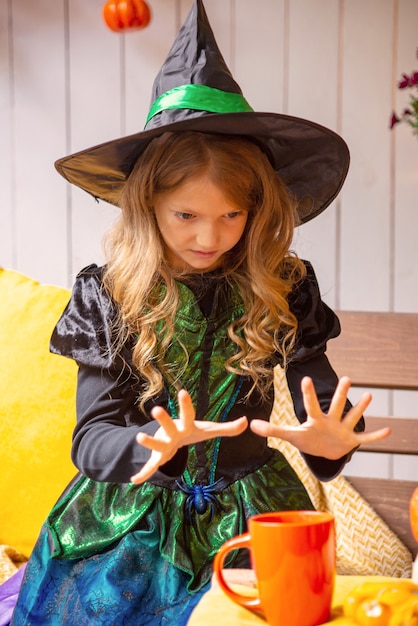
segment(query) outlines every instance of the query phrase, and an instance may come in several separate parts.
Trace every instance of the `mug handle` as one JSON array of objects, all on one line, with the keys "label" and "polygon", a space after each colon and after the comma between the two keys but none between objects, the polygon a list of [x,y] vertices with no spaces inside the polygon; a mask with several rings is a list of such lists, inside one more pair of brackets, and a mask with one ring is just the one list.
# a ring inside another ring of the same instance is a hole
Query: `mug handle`
[{"label": "mug handle", "polygon": [[250,533],[244,533],[229,540],[224,543],[216,554],[213,565],[214,573],[217,581],[223,592],[239,605],[249,609],[261,611],[261,602],[259,597],[248,596],[235,592],[227,583],[223,575],[223,567],[225,559],[228,553],[234,550],[246,548],[250,550],[251,544],[251,540]]}]

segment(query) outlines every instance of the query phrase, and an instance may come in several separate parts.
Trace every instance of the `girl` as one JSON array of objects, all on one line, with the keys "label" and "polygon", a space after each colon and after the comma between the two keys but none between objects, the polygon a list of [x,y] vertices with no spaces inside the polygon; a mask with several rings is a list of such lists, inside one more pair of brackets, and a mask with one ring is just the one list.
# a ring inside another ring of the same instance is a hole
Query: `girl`
[{"label": "girl", "polygon": [[[364,434],[362,415],[371,398],[366,393],[354,408],[347,400],[349,380],[338,380],[325,355],[326,341],[339,334],[339,323],[333,312],[322,302],[312,267],[290,252],[294,226],[304,202],[301,196],[294,198],[274,167],[274,149],[253,133],[229,133],[234,116],[223,122],[223,132],[192,128],[194,123],[157,126],[121,143],[131,157],[132,168],[121,158],[118,170],[129,169],[121,184],[104,173],[90,162],[85,178],[74,181],[94,194],[115,201],[121,209],[121,216],[106,238],[106,266],[91,265],[77,276],[71,299],[54,332],[50,349],[78,361],[77,418],[71,455],[80,472],[50,513],[30,560],[11,624],[15,625],[183,625],[210,582],[214,554],[227,539],[244,531],[249,516],[271,510],[313,508],[306,491],[282,454],[267,446],[267,436],[282,437],[298,447],[316,476],[327,481],[338,474],[359,444],[387,436],[387,431]],[[300,428],[276,428],[268,422],[273,402],[273,367],[284,367]],[[310,217],[324,208],[333,196],[329,182],[309,205]],[[184,31],[189,37],[194,23],[209,29],[201,2],[196,3]],[[249,567],[241,552],[228,565],[234,567]],[[69,172],[77,165],[81,155],[74,155]],[[319,185],[317,168],[310,189]],[[336,187],[341,185],[341,167]]]}]

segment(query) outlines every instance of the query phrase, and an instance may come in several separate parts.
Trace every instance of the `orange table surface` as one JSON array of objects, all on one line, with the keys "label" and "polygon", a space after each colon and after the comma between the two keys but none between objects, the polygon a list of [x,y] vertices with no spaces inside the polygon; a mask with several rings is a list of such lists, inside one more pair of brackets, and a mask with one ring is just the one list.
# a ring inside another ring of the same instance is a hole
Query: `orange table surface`
[{"label": "orange table surface", "polygon": [[[215,586],[204,595],[192,614],[188,622],[188,626],[211,626],[215,625],[230,626],[266,626],[266,621],[258,615],[238,605],[223,593],[219,587]],[[391,581],[396,581],[400,579],[378,576],[374,577],[366,576],[337,576],[333,600],[331,619],[327,624],[334,626],[353,626],[353,622],[343,616],[342,604],[345,597],[352,589],[366,581],[386,582]],[[251,594],[251,588],[240,585],[230,585],[242,593]]]}]

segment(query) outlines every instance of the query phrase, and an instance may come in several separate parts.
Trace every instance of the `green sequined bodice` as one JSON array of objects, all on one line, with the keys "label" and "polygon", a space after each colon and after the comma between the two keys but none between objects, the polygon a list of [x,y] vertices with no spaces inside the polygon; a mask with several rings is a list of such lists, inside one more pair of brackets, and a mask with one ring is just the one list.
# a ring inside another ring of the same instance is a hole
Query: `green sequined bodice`
[{"label": "green sequined bodice", "polygon": [[[211,313],[206,317],[202,312],[192,291],[184,284],[178,283],[180,300],[181,304],[176,317],[173,339],[163,358],[166,363],[176,363],[176,370],[182,372],[180,379],[174,384],[167,381],[170,410],[174,418],[178,415],[176,396],[178,389],[184,388],[189,392],[196,410],[196,419],[201,420],[219,421],[226,418],[228,406],[236,393],[240,380],[238,376],[227,371],[224,363],[236,352],[237,346],[228,338],[228,326],[243,315],[243,303],[237,291],[229,286],[225,293],[225,285],[216,286],[212,279],[213,286],[211,293],[214,299]],[[204,444],[204,454],[199,454],[199,459],[205,459],[212,482],[214,475],[214,456],[219,440],[210,440]],[[191,446],[189,450],[188,475],[193,482],[198,466],[196,446]],[[218,297],[220,290],[224,297]]]}]

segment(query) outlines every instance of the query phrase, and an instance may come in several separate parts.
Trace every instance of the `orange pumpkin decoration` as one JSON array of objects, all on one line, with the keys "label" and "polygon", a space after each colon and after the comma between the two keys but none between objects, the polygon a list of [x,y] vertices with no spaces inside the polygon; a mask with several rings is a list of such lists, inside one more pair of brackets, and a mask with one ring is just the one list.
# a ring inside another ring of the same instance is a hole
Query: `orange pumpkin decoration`
[{"label": "orange pumpkin decoration", "polygon": [[417,542],[418,540],[418,485],[414,491],[411,497],[410,502],[410,523],[412,532],[414,537]]},{"label": "orange pumpkin decoration", "polygon": [[113,31],[120,32],[126,29],[143,29],[148,25],[151,19],[151,12],[147,3],[143,0],[108,0],[103,7],[103,18],[107,26]]}]

